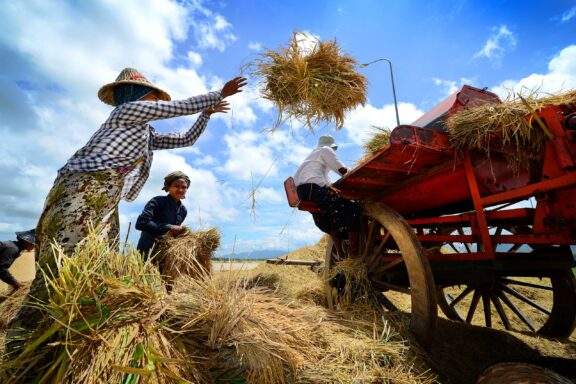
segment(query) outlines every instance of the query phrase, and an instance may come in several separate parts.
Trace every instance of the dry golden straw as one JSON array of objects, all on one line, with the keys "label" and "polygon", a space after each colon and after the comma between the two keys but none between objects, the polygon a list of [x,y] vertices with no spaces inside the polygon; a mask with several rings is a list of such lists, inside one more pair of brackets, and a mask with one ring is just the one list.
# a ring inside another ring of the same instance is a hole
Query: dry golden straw
[{"label": "dry golden straw", "polygon": [[143,262],[139,253],[135,251],[125,255],[110,249],[108,242],[92,232],[79,246],[73,255],[69,256],[56,249],[56,256],[62,262],[57,276],[46,270],[42,271],[49,286],[49,300],[45,303],[36,303],[45,315],[44,319],[38,319],[38,328],[28,336],[25,348],[19,356],[2,367],[0,381],[4,383],[20,383],[37,381],[43,383],[153,383],[176,383],[185,382],[184,377],[202,378],[203,374],[194,359],[184,358],[183,348],[174,341],[173,332],[160,321],[166,309],[164,302],[165,294],[161,277],[154,265]]},{"label": "dry golden straw", "polygon": [[262,80],[263,84],[261,92],[263,97],[275,103],[279,112],[275,129],[288,118],[302,119],[312,131],[320,122],[335,123],[336,130],[343,127],[345,113],[360,105],[364,105],[366,98],[367,78],[355,71],[357,64],[356,60],[341,50],[335,40],[318,41],[309,53],[302,47],[304,40],[311,39],[302,33],[294,33],[288,45],[277,50],[268,50],[251,64],[252,74]]},{"label": "dry golden straw", "polygon": [[30,282],[24,282],[22,287],[15,291],[10,293],[6,296],[0,298],[1,301],[0,306],[0,329],[6,329],[14,317],[18,312],[21,306],[24,299],[28,293],[30,288]]},{"label": "dry golden straw", "polygon": [[158,249],[157,262],[159,266],[161,274],[170,282],[174,282],[177,278],[183,275],[192,277],[211,272],[211,259],[215,250],[220,246],[220,232],[215,228],[211,228],[205,231],[193,231],[186,227],[185,230],[177,236],[173,236],[169,233],[161,238],[158,243]]},{"label": "dry golden straw", "polygon": [[254,288],[245,290],[241,279],[200,279],[182,278],[169,299],[169,312],[174,315],[172,327],[179,330],[180,338],[184,344],[192,346],[204,344],[208,347],[204,354],[214,365],[210,367],[213,381],[245,377],[248,383],[280,383],[293,382],[294,375],[306,363],[315,363],[319,343],[310,335],[317,326],[317,319],[313,318],[311,309],[298,305],[292,305],[288,302],[272,295],[270,291]]},{"label": "dry golden straw", "polygon": [[[271,266],[277,273],[277,290],[273,291],[246,282],[259,280],[249,276],[269,273],[265,264],[253,271],[222,272],[198,277],[182,276],[170,295],[166,295],[165,282],[152,262],[144,262],[138,252],[119,253],[110,248],[107,242],[91,234],[71,257],[58,253],[62,263],[57,277],[44,270],[51,289],[49,302],[39,304],[47,317],[28,339],[27,347],[19,358],[3,366],[0,375],[1,383],[29,383],[37,379],[41,383],[108,383],[143,384],[228,382],[233,383],[380,383],[384,382],[433,383],[433,375],[413,367],[414,361],[409,354],[409,344],[401,338],[380,308],[360,301],[337,313],[329,311],[301,295],[299,287],[306,278],[318,289],[323,283],[322,278],[307,269],[304,279],[292,278],[299,270],[294,268],[282,273],[280,266]],[[302,251],[302,258],[317,258],[324,250],[311,247]]]},{"label": "dry golden straw", "polygon": [[390,137],[391,133],[390,129],[381,127],[373,126],[373,133],[369,140],[363,145],[366,155],[371,155],[390,144]]},{"label": "dry golden straw", "polygon": [[530,165],[530,160],[538,157],[546,142],[546,132],[530,114],[550,105],[576,106],[576,92],[572,91],[540,98],[535,97],[537,92],[533,91],[525,95],[521,95],[528,104],[530,109],[519,98],[515,99],[509,96],[505,101],[499,104],[485,104],[479,107],[461,111],[454,114],[447,121],[447,129],[451,136],[451,141],[455,149],[461,153],[465,153],[471,148],[476,148],[484,152],[489,156],[491,151],[503,151],[513,169],[526,168]]}]

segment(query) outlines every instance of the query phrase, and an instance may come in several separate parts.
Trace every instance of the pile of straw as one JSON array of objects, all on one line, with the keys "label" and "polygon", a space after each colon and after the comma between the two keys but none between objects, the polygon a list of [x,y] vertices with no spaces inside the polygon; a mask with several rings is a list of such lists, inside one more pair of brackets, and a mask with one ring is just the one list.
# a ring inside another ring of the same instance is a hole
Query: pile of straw
[{"label": "pile of straw", "polygon": [[50,288],[48,302],[35,304],[45,313],[45,319],[39,319],[38,327],[33,334],[28,335],[26,347],[18,357],[3,366],[0,378],[2,382],[46,382],[69,383],[136,383],[144,381],[154,383],[176,383],[184,381],[183,377],[203,378],[203,374],[196,362],[188,357],[184,359],[183,349],[174,339],[173,331],[164,325],[161,318],[166,309],[164,301],[165,293],[161,277],[154,265],[142,262],[140,253],[133,251],[126,255],[110,249],[107,241],[99,238],[93,231],[79,246],[73,255],[69,257],[56,248],[57,256],[62,263],[56,278],[50,271],[42,270]]},{"label": "pile of straw", "polygon": [[157,244],[158,253],[156,258],[161,274],[171,283],[181,276],[197,276],[200,274],[211,272],[211,260],[215,250],[220,246],[220,232],[215,228],[211,228],[205,231],[193,231],[185,227],[183,232],[176,236],[174,236],[169,233],[160,238]]},{"label": "pile of straw", "polygon": [[562,105],[576,107],[576,92],[573,91],[541,98],[537,98],[533,92],[523,97],[528,106],[519,97],[515,99],[510,96],[500,104],[487,104],[471,109],[460,111],[449,117],[446,124],[447,129],[451,136],[451,142],[455,149],[461,153],[465,153],[472,148],[478,149],[490,156],[491,150],[504,151],[513,169],[526,168],[530,165],[530,159],[538,156],[545,144],[547,128],[543,128],[537,120],[528,115],[546,106],[553,105]]},{"label": "pile of straw", "polygon": [[346,258],[335,265],[329,273],[328,281],[338,276],[345,284],[343,290],[337,293],[339,306],[344,307],[354,303],[372,303],[378,306],[377,292],[375,292],[368,277],[367,266],[365,262],[359,258],[354,259]]},{"label": "pile of straw", "polygon": [[320,122],[333,122],[337,130],[343,127],[345,112],[353,109],[360,104],[364,105],[366,98],[367,78],[355,71],[357,61],[343,52],[335,41],[329,40],[325,42],[318,41],[309,53],[302,46],[303,40],[310,39],[305,34],[294,33],[292,38],[287,47],[281,47],[277,51],[268,50],[252,63],[252,74],[263,81],[262,97],[275,103],[279,111],[278,118],[275,128],[288,118],[302,119],[312,131]]},{"label": "pile of straw", "polygon": [[24,299],[28,293],[30,289],[31,282],[23,282],[21,288],[4,296],[0,296],[0,329],[6,329],[9,325],[11,321],[17,314],[21,306]]},{"label": "pile of straw", "polygon": [[[360,303],[346,311],[335,313],[307,301],[303,302],[260,287],[247,287],[246,270],[211,276],[198,264],[194,277],[182,276],[170,295],[166,294],[165,283],[153,263],[144,261],[136,251],[123,254],[109,248],[108,242],[91,234],[71,257],[57,253],[62,262],[57,278],[43,270],[51,289],[48,302],[38,304],[47,316],[33,335],[29,336],[27,346],[19,357],[1,367],[0,381],[4,383],[42,382],[69,383],[205,383],[210,382],[273,383],[303,382],[312,383],[378,383],[383,382],[432,383],[434,378],[428,373],[415,372],[408,354],[408,345],[393,330],[380,309]],[[315,278],[321,285],[321,278],[313,274],[309,278]]]},{"label": "pile of straw", "polygon": [[242,283],[242,279],[231,278],[219,279],[193,279],[188,278],[180,280],[174,292],[169,298],[169,312],[173,315],[171,327],[179,330],[179,339],[186,345],[192,346],[191,351],[199,345],[207,346],[201,355],[207,357],[207,365],[211,378],[211,382],[244,378],[250,383],[280,383],[293,382],[298,371],[308,364],[316,364],[319,344],[313,335],[320,319],[313,316],[320,309],[294,304],[274,296],[271,291],[256,288],[246,289]]}]

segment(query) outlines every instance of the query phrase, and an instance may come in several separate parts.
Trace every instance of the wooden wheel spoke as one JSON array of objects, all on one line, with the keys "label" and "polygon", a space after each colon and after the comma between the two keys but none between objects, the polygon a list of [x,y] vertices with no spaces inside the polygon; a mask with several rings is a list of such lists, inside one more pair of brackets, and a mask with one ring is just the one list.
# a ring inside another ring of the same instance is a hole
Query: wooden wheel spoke
[{"label": "wooden wheel spoke", "polygon": [[[466,249],[468,253],[472,253],[471,249],[468,243],[463,243],[463,244]],[[458,234],[462,236],[464,235],[464,233],[463,229],[459,227],[457,230]]]},{"label": "wooden wheel spoke", "polygon": [[492,301],[506,329],[509,330],[511,329],[511,325],[507,315],[506,314],[497,296],[496,295],[492,295]]},{"label": "wooden wheel spoke", "polygon": [[495,236],[497,236],[501,235],[503,228],[504,227],[497,227],[495,232]]},{"label": "wooden wheel spoke", "polygon": [[512,301],[501,291],[498,292],[498,297],[509,307],[512,312],[516,314],[528,327],[531,331],[535,332],[537,330],[536,329],[529,319],[525,316],[523,312],[512,303]]},{"label": "wooden wheel spoke", "polygon": [[396,266],[400,264],[404,263],[404,258],[403,260],[402,256],[398,256],[397,258],[385,264],[380,265],[380,266],[373,270],[368,270],[368,274],[372,276],[378,276]]},{"label": "wooden wheel spoke", "polygon": [[367,236],[366,236],[364,245],[364,249],[361,256],[363,260],[366,260],[368,253],[372,246],[372,243],[374,239],[374,234],[377,224],[378,224],[376,220],[372,220],[370,223],[370,227],[369,227]]},{"label": "wooden wheel spoke", "polygon": [[456,298],[449,303],[450,306],[453,307],[470,293],[474,291],[474,290],[471,286],[467,286]]},{"label": "wooden wheel spoke", "polygon": [[411,294],[410,288],[404,287],[405,286],[400,286],[379,280],[375,280],[372,282],[375,287],[382,289],[387,289],[407,294]]},{"label": "wooden wheel spoke", "polygon": [[509,253],[513,253],[517,251],[523,244],[515,244],[513,245],[505,252]]},{"label": "wooden wheel spoke", "polygon": [[380,302],[384,307],[390,311],[398,311],[398,307],[384,295],[381,295],[381,297],[379,299]]},{"label": "wooden wheel spoke", "polygon": [[482,296],[483,305],[485,321],[485,325],[488,327],[492,327],[491,317],[490,298],[489,294],[487,293],[483,293]]},{"label": "wooden wheel spoke", "polygon": [[467,314],[466,321],[467,323],[471,323],[478,303],[481,296],[477,289],[475,291]]},{"label": "wooden wheel spoke", "polygon": [[502,285],[502,290],[503,290],[513,296],[531,306],[535,308],[548,315],[550,315],[551,311],[545,308],[538,304],[516,291],[505,285]]},{"label": "wooden wheel spoke", "polygon": [[550,286],[542,285],[533,283],[520,281],[507,278],[502,278],[501,281],[508,284],[517,285],[535,288],[552,291],[554,287]]},{"label": "wooden wheel spoke", "polygon": [[369,268],[370,268],[373,263],[377,260],[378,256],[382,251],[385,245],[390,237],[390,232],[387,232],[382,238],[380,242],[376,248],[370,256],[366,261],[367,264]]},{"label": "wooden wheel spoke", "polygon": [[455,253],[460,253],[460,251],[455,247],[453,243],[448,243],[448,244],[452,249]]}]

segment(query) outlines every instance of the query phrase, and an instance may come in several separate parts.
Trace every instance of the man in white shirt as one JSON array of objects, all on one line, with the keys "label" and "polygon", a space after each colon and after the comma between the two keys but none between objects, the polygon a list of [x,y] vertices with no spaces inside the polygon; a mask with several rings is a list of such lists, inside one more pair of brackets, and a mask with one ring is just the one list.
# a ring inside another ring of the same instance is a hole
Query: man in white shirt
[{"label": "man in white shirt", "polygon": [[331,136],[320,136],[317,146],[307,157],[297,170],[294,178],[300,200],[317,202],[322,212],[313,212],[312,215],[317,228],[330,235],[341,258],[343,254],[341,243],[342,238],[348,238],[350,245],[348,256],[354,258],[359,257],[358,244],[358,238],[361,210],[359,204],[340,197],[331,186],[331,182],[328,176],[329,170],[342,175],[347,173],[347,169],[336,156],[335,151],[338,147]]}]

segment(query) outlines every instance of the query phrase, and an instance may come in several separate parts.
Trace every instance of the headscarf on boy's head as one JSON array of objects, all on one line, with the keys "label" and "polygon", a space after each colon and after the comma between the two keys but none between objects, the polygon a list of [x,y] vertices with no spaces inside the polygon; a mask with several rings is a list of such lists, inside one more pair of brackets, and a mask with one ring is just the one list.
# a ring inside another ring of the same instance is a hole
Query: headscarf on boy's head
[{"label": "headscarf on boy's head", "polygon": [[179,179],[183,179],[186,181],[188,188],[190,185],[190,180],[188,176],[182,172],[180,171],[175,171],[165,176],[164,181],[164,185],[162,189],[167,192],[168,192],[171,185],[174,181]]}]

